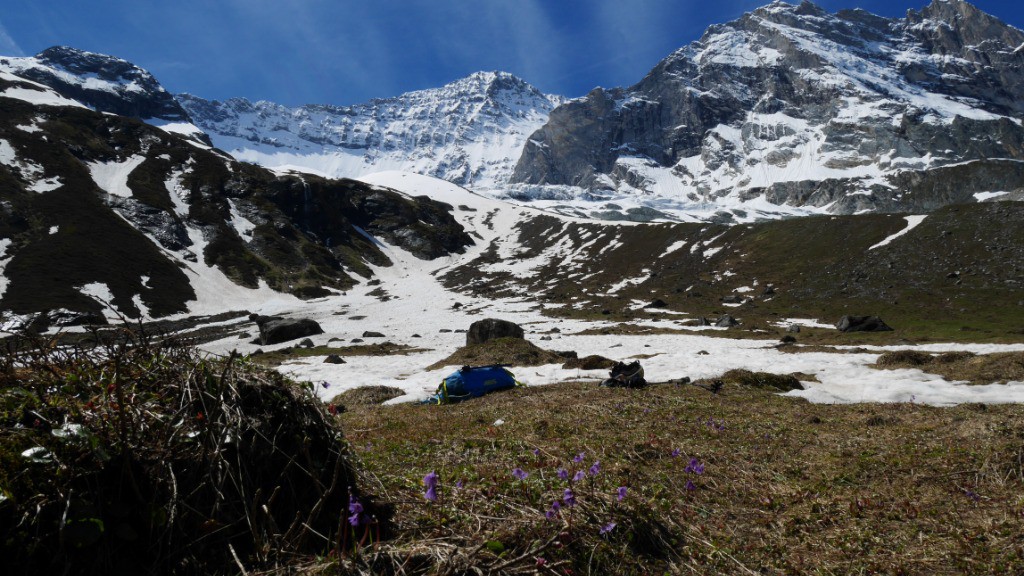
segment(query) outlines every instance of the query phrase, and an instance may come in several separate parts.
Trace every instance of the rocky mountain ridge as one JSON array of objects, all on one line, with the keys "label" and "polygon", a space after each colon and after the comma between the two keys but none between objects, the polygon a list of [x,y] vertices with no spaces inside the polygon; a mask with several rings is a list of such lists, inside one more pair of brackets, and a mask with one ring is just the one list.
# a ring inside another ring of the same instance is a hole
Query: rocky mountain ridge
[{"label": "rocky mountain ridge", "polygon": [[[776,1],[727,24],[711,26],[701,39],[671,54],[633,87],[594,91],[553,111],[547,124],[530,137],[512,177],[522,197],[568,198],[598,194],[610,199],[653,195],[656,204],[682,210],[715,210],[711,218],[722,221],[808,212],[927,211],[942,205],[1002,196],[1019,198],[1024,188],[1024,96],[1024,34],[962,0],[937,0],[902,19],[885,19],[857,9],[832,14],[807,1],[794,5]],[[955,192],[933,194],[954,182]]]},{"label": "rocky mountain ridge", "polygon": [[65,46],[55,46],[41,52],[33,57],[0,57],[0,69],[25,79],[31,80],[49,87],[65,97],[82,103],[95,110],[145,120],[171,122],[189,122],[188,114],[154,76],[147,71],[125,60],[111,56],[89,52]]},{"label": "rocky mountain ridge", "polygon": [[266,101],[254,102],[238,97],[220,103],[185,94],[176,97],[198,126],[208,132],[218,146],[239,158],[271,166],[296,166],[331,176],[355,177],[385,170],[397,169],[434,176],[462,185],[491,189],[507,181],[528,135],[543,124],[549,112],[563,100],[559,97],[546,95],[515,76],[504,72],[479,72],[439,88],[423,90],[351,106],[311,105],[292,108]]}]

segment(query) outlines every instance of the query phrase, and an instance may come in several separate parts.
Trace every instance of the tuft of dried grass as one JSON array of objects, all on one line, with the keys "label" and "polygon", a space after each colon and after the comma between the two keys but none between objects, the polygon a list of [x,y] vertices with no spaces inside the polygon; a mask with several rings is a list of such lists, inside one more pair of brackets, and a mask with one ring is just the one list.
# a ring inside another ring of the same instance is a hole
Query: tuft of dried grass
[{"label": "tuft of dried grass", "polygon": [[16,522],[0,522],[0,551],[12,573],[155,573],[198,574],[253,569],[286,563],[297,556],[331,550],[348,527],[341,522],[351,494],[362,498],[368,513],[387,513],[358,491],[362,483],[338,422],[312,392],[311,385],[299,385],[233,354],[225,360],[208,360],[186,345],[126,329],[99,337],[95,346],[57,346],[45,339],[9,341],[0,362],[0,516]]}]

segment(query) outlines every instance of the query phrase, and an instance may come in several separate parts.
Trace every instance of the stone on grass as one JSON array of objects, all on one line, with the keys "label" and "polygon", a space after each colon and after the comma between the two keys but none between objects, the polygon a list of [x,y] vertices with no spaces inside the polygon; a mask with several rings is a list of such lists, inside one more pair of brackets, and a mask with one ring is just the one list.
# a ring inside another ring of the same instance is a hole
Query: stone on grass
[{"label": "stone on grass", "polygon": [[874,332],[891,331],[894,330],[877,316],[854,316],[846,315],[836,324],[836,328],[842,332]]}]

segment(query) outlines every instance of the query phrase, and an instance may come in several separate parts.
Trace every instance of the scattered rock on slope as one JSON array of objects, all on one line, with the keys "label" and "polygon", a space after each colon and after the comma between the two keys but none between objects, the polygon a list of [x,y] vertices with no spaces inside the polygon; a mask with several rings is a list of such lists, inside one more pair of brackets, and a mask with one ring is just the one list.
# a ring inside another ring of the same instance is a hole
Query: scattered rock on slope
[{"label": "scattered rock on slope", "polygon": [[842,332],[874,332],[891,331],[894,330],[877,316],[854,316],[846,315],[836,324],[836,328]]}]

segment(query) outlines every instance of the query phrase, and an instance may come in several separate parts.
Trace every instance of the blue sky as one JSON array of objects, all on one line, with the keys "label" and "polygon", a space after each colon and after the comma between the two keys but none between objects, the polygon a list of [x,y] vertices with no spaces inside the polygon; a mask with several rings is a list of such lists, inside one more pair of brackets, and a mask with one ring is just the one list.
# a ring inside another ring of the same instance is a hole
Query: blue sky
[{"label": "blue sky", "polygon": [[[241,96],[293,105],[308,103],[352,104],[417,89],[436,87],[479,70],[504,70],[514,73],[544,91],[575,97],[597,86],[631,85],[671,51],[697,39],[710,24],[730,21],[770,0],[176,0],[0,0],[0,55],[30,55],[52,45],[62,44],[123,57],[151,71],[169,90],[218,99]],[[931,0],[821,0],[815,3],[830,11],[857,6],[885,16],[903,16],[908,8],[920,9]],[[1019,0],[975,0],[973,4],[1019,28],[1024,28],[1024,3]]]}]

